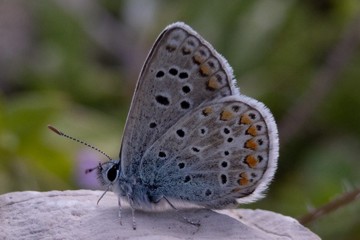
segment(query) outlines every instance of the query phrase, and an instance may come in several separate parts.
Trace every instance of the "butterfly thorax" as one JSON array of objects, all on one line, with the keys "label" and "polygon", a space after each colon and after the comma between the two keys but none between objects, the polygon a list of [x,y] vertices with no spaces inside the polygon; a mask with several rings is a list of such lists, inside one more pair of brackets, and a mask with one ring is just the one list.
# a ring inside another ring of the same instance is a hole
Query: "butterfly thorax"
[{"label": "butterfly thorax", "polygon": [[106,186],[114,192],[120,197],[128,201],[132,208],[137,209],[147,210],[151,210],[155,209],[160,201],[164,197],[156,193],[156,189],[159,188],[153,184],[146,183],[139,177],[134,176],[130,177],[126,176],[122,171],[120,161],[109,161],[99,166],[98,173],[100,181],[104,186]]}]

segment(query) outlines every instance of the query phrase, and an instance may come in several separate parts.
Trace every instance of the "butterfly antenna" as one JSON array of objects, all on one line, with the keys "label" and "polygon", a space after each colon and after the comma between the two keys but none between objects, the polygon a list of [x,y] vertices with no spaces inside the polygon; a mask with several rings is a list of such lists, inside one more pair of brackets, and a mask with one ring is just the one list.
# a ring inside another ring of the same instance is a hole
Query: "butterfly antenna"
[{"label": "butterfly antenna", "polygon": [[[77,142],[82,144],[93,149],[98,152],[105,156],[110,160],[112,160],[111,157],[101,150],[96,147],[93,146],[83,141],[68,135],[62,132],[56,128],[50,125],[48,125],[48,128],[55,133],[61,136]],[[95,168],[86,170],[86,173],[92,172],[94,170],[98,168],[98,167]]]}]

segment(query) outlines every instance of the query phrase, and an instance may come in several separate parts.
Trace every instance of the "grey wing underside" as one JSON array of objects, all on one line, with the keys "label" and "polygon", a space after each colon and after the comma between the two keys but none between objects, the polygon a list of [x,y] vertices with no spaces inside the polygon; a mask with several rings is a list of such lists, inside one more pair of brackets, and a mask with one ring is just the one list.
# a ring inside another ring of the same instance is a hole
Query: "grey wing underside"
[{"label": "grey wing underside", "polygon": [[122,170],[125,176],[137,176],[139,172],[139,165],[146,150],[183,116],[189,113],[202,104],[206,102],[239,93],[233,82],[232,69],[222,57],[205,40],[189,27],[182,23],[176,23],[166,28],[158,38],[149,54],[141,72],[126,123],[120,154]]},{"label": "grey wing underside", "polygon": [[141,178],[149,185],[157,186],[153,194],[158,197],[164,196],[168,199],[182,200],[211,208],[222,208],[237,201],[241,203],[250,202],[260,198],[273,177],[277,165],[278,149],[277,129],[271,113],[262,103],[248,97],[242,95],[226,97],[222,99],[204,104],[182,118],[173,126],[145,152],[141,165]]}]

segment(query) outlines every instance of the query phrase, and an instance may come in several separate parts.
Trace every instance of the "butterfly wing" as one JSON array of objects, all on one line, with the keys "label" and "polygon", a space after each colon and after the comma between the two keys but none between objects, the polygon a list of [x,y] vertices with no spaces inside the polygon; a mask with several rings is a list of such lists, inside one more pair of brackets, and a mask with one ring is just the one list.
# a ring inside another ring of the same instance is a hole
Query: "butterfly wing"
[{"label": "butterfly wing", "polygon": [[237,95],[206,103],[194,109],[180,120],[173,126],[145,152],[141,166],[141,177],[154,188],[153,197],[160,199],[163,195],[168,199],[182,200],[211,208],[222,208],[237,201],[241,203],[250,202],[260,198],[273,177],[277,165],[278,149],[278,138],[277,129],[271,113],[262,103],[243,95]]},{"label": "butterfly wing", "polygon": [[169,26],[160,34],[148,56],[140,75],[125,127],[120,155],[122,170],[125,176],[137,176],[139,172],[139,166],[145,151],[167,132],[181,117],[188,114],[205,102],[239,93],[237,89],[232,82],[233,77],[231,68],[223,58],[200,36],[188,26],[182,23],[176,23]]}]

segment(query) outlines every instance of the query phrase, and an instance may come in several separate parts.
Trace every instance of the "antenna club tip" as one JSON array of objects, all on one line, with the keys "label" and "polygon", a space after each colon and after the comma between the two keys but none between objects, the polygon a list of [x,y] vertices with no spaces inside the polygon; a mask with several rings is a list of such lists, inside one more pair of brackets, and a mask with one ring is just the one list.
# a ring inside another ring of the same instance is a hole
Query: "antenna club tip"
[{"label": "antenna club tip", "polygon": [[61,136],[77,142],[82,144],[86,146],[91,148],[107,157],[109,160],[113,160],[108,155],[99,149],[83,141],[66,134],[62,132],[53,126],[51,125],[47,125],[48,129]]},{"label": "antenna club tip", "polygon": [[62,133],[57,129],[51,125],[46,126],[49,128],[47,129],[49,129],[55,133],[59,135],[62,135]]}]

